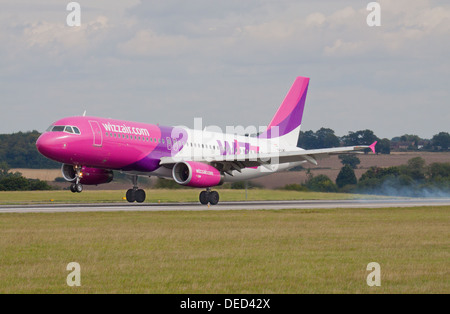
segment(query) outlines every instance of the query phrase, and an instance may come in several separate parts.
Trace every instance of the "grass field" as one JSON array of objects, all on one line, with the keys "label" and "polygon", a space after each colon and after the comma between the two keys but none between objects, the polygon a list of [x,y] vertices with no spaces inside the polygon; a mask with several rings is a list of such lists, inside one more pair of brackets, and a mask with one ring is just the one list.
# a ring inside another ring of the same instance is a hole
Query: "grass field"
[{"label": "grass field", "polygon": [[[0,214],[0,293],[450,293],[450,206],[422,208],[249,211],[153,212],[19,214]],[[370,287],[366,284],[367,266],[372,261],[381,265],[381,287]],[[67,287],[66,279],[70,272],[65,268],[72,261],[81,265],[81,287]]]},{"label": "grass field", "polygon": [[[127,202],[123,198],[125,195],[125,191],[119,190],[84,191],[80,194],[71,192],[66,190],[62,191],[41,191],[19,192],[8,192],[0,191],[0,204],[22,204],[45,203],[86,203]],[[346,199],[369,198],[376,198],[376,196],[370,196],[353,194],[335,193],[305,192],[278,190],[253,189],[248,191],[247,200],[292,200],[315,199]],[[184,189],[174,190],[152,189],[146,191],[147,196],[146,201],[151,203],[164,202],[198,202],[199,189]],[[219,189],[220,201],[241,201],[245,200],[245,190]]]}]

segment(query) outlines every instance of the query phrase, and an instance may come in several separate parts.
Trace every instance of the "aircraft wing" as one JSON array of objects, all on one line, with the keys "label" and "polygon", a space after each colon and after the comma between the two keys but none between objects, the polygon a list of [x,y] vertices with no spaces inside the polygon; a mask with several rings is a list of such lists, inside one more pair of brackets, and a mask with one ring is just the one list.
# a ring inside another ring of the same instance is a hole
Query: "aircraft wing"
[{"label": "aircraft wing", "polygon": [[350,153],[362,153],[363,150],[370,148],[375,154],[375,146],[377,142],[375,142],[369,146],[354,146],[330,148],[307,150],[303,150],[287,151],[270,153],[256,154],[247,154],[225,155],[210,157],[192,157],[183,159],[179,157],[161,157],[160,165],[172,166],[178,162],[185,161],[193,161],[219,165],[220,170],[231,175],[231,170],[236,170],[240,172],[242,168],[247,168],[275,164],[280,164],[292,162],[307,161],[317,165],[317,160],[320,159],[325,158],[331,155]]}]

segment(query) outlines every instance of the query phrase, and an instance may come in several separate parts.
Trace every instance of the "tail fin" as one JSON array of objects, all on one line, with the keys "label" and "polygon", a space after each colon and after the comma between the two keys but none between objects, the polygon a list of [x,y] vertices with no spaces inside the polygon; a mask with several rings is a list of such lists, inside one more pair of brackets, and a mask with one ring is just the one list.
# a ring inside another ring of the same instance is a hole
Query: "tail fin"
[{"label": "tail fin", "polygon": [[296,147],[300,130],[306,97],[307,91],[309,84],[309,78],[303,77],[297,77],[288,93],[269,125],[266,131],[258,136],[260,138],[279,138],[280,142],[280,147]]},{"label": "tail fin", "polygon": [[376,154],[376,149],[375,149],[377,142],[376,140],[375,142],[370,145],[369,147],[374,154]]}]

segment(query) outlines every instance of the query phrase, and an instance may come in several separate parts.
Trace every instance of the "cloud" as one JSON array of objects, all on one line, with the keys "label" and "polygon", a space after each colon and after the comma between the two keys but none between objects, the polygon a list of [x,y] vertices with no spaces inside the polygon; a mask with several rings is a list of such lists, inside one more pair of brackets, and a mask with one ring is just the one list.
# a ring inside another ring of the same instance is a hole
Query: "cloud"
[{"label": "cloud", "polygon": [[119,51],[124,54],[130,56],[150,57],[155,56],[177,56],[184,53],[192,47],[192,40],[190,40],[184,36],[160,35],[151,30],[139,30],[133,38],[123,43],[119,43],[118,46]]},{"label": "cloud", "polygon": [[310,27],[319,26],[323,25],[326,20],[326,16],[323,14],[319,12],[314,13],[310,14],[306,17],[305,22],[306,26]]},{"label": "cloud", "polygon": [[344,42],[340,39],[337,39],[331,47],[327,46],[324,49],[324,55],[327,56],[340,57],[342,56],[349,57],[362,54],[363,53],[367,52],[367,46],[365,46],[363,42]]},{"label": "cloud", "polygon": [[109,27],[107,18],[103,16],[99,16],[93,21],[84,23],[79,27],[69,27],[60,23],[52,23],[44,21],[33,23],[26,26],[23,31],[23,40],[28,48],[35,48],[33,47],[44,48],[50,46],[54,49],[57,46],[61,46],[61,50],[86,49],[90,44],[95,42],[95,38],[98,33]]}]

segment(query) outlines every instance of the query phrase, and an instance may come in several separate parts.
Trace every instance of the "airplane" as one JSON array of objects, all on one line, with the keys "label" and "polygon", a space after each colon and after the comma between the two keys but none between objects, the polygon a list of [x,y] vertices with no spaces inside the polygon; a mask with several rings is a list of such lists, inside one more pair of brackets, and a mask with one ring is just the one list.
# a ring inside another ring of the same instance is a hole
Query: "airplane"
[{"label": "airplane", "polygon": [[297,145],[310,78],[298,76],[266,129],[256,136],[246,136],[179,127],[164,126],[89,116],[79,116],[64,118],[55,122],[38,138],[36,145],[39,152],[46,157],[62,164],[61,170],[64,178],[71,183],[70,190],[75,193],[83,191],[83,185],[96,185],[112,182],[114,169],[130,176],[133,186],[126,193],[126,201],[141,203],[145,201],[146,192],[138,187],[138,177],[142,176],[172,179],[180,185],[204,189],[199,195],[199,203],[215,205],[219,202],[219,193],[210,189],[226,182],[243,181],[290,169],[307,162],[317,165],[319,159],[335,154],[356,153],[369,149],[375,153],[376,142],[370,145],[352,146],[307,150],[297,147]]}]

